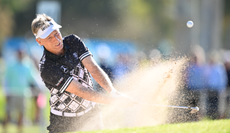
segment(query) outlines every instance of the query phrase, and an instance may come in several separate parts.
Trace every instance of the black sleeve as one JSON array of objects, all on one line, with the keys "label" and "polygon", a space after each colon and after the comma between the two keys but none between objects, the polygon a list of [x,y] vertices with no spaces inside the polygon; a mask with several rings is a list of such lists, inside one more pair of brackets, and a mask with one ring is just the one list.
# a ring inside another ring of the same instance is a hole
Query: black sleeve
[{"label": "black sleeve", "polygon": [[59,92],[63,93],[69,85],[73,79],[72,76],[69,75],[64,73],[56,68],[57,69],[53,68],[49,68],[51,69],[46,69],[41,72],[41,76],[47,88],[50,90],[53,88],[57,89]]},{"label": "black sleeve", "polygon": [[81,62],[85,57],[86,57],[90,55],[92,55],[92,54],[89,50],[85,45],[81,39],[77,36],[75,35],[71,35],[72,39],[73,37],[74,42],[73,47],[76,51],[78,54],[78,56]]}]

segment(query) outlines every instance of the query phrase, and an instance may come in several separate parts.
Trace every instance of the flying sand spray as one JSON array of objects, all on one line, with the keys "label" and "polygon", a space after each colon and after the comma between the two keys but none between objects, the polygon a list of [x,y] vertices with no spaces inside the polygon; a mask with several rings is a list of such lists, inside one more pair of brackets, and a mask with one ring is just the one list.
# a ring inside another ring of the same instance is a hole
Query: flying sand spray
[{"label": "flying sand spray", "polygon": [[[185,56],[177,59],[160,60],[154,63],[147,65],[142,66],[125,75],[124,78],[114,82],[115,88],[120,92],[132,98],[140,104],[129,107],[124,107],[121,102],[115,105],[117,106],[109,105],[101,105],[101,114],[104,126],[104,129],[113,129],[130,127],[134,127],[151,126],[169,123],[170,121],[174,121],[180,117],[184,116],[186,118],[186,112],[195,113],[199,111],[199,107],[177,106],[173,106],[181,104],[178,102],[184,101],[179,94],[181,88],[184,86],[183,73],[186,68],[188,64],[188,60]],[[95,124],[96,121],[92,121],[91,122],[89,118],[89,123]],[[158,104],[152,104],[156,102]]]},{"label": "flying sand spray", "polygon": [[[182,71],[186,69],[188,61],[187,57],[182,57],[177,59],[161,60],[149,65],[145,65],[138,68],[134,70],[130,73],[124,76],[125,78],[119,80],[114,82],[114,85],[117,90],[134,99],[141,104],[136,105],[131,107],[113,106],[102,106],[102,116],[104,123],[105,128],[116,128],[131,127],[150,126],[168,123],[173,117],[169,115],[173,110],[173,116],[179,115],[180,116],[185,115],[180,112],[174,113],[173,109],[180,109],[185,111],[187,110],[191,113],[195,113],[199,111],[199,107],[177,106],[173,106],[180,104],[176,100],[183,101],[177,94],[184,85],[183,77],[184,73]],[[156,102],[158,104],[152,104]]]}]

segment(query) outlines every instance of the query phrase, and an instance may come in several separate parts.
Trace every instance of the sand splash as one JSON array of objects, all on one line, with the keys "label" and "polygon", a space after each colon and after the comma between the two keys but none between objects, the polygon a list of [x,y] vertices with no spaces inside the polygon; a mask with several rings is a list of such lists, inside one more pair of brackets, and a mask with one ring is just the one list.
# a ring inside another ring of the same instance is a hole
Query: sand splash
[{"label": "sand splash", "polygon": [[[149,103],[169,105],[176,104],[172,100],[176,96],[177,92],[184,83],[182,79],[184,74],[183,71],[186,67],[187,63],[187,57],[181,57],[183,58],[157,61],[157,63],[146,65],[137,69],[126,75],[124,79],[120,81],[115,82],[115,87],[121,92],[133,98],[138,101],[143,102]],[[116,128],[129,127],[146,126],[150,126],[168,123],[169,119],[170,119],[168,113],[169,109],[165,107],[160,107],[143,105],[135,106],[124,108],[118,106],[114,107],[110,106],[102,106],[102,115],[105,128]]]},{"label": "sand splash", "polygon": [[[136,100],[140,102],[157,104],[168,105],[178,105],[178,93],[183,85],[184,84],[183,79],[184,74],[183,72],[187,66],[187,61],[188,61],[186,57],[181,57],[168,60],[161,60],[157,62],[153,63],[149,63],[134,70],[130,73],[126,75],[124,79],[115,82],[114,85],[117,90]],[[118,105],[123,103],[118,103],[117,106],[107,105],[101,105],[101,113],[104,125],[104,129],[112,129],[128,127],[155,126],[154,125],[164,124],[170,122],[172,113],[175,115],[175,111],[172,111],[172,109],[165,107],[160,107],[144,105],[137,105],[130,107],[125,107]],[[99,122],[95,121],[88,120],[89,124],[93,125]],[[88,127],[82,127],[87,128]]]}]

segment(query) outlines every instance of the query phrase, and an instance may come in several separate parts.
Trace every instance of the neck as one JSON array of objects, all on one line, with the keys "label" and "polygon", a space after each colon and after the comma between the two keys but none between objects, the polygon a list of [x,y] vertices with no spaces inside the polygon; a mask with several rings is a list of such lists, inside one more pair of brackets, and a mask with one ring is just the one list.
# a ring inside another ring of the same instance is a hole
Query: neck
[{"label": "neck", "polygon": [[45,50],[53,54],[57,55],[61,56],[59,55],[64,55],[64,51],[65,51],[63,47],[60,51],[56,52],[58,51],[50,51],[48,50],[44,47]]},{"label": "neck", "polygon": [[59,52],[55,54],[58,55],[61,56],[59,55],[64,55],[64,48],[61,48],[63,49]]}]

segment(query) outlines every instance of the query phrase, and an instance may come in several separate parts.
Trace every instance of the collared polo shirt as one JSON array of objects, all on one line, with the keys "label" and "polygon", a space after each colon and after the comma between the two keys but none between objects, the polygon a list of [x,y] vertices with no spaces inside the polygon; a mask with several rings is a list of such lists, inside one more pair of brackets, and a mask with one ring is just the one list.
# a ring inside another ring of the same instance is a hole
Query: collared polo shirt
[{"label": "collared polo shirt", "polygon": [[93,107],[95,103],[84,99],[76,95],[69,92],[65,91],[71,82],[74,78],[84,86],[93,89],[93,85],[92,80],[88,71],[81,62],[85,57],[93,55],[91,53],[81,40],[80,38],[75,35],[70,35],[63,38],[64,51],[65,51],[64,55],[59,56],[54,54],[50,52],[44,48],[44,52],[42,57],[40,61],[40,73],[44,83],[49,90],[51,94],[50,101],[50,105],[51,109],[52,109],[64,112],[73,113],[78,113],[84,111]]}]

